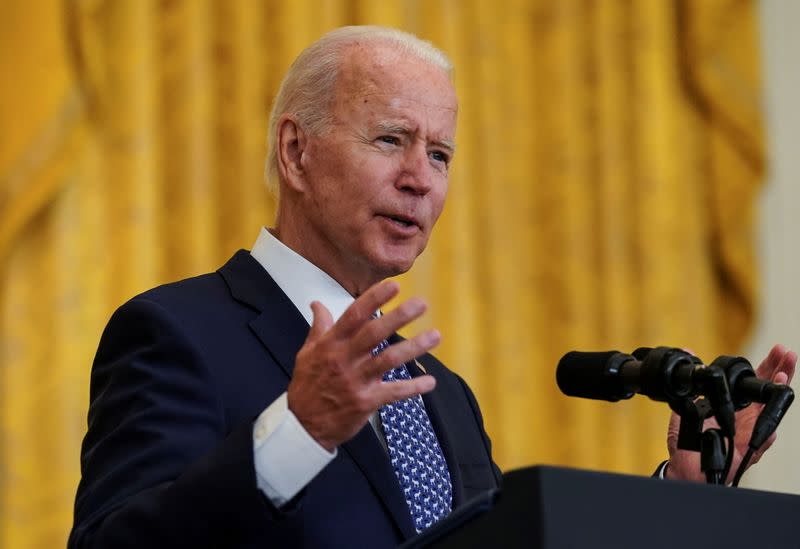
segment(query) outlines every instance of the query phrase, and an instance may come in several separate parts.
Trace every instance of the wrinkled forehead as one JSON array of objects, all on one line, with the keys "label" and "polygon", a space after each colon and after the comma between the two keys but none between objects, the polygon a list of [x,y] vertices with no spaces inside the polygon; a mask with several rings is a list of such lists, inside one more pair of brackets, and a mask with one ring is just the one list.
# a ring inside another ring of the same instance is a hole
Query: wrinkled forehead
[{"label": "wrinkled forehead", "polygon": [[378,42],[355,42],[345,48],[337,79],[335,102],[344,102],[376,96],[385,96],[391,101],[400,101],[400,99],[390,99],[394,96],[417,101],[421,104],[436,108],[457,111],[457,99],[450,75],[440,67],[391,45]]}]

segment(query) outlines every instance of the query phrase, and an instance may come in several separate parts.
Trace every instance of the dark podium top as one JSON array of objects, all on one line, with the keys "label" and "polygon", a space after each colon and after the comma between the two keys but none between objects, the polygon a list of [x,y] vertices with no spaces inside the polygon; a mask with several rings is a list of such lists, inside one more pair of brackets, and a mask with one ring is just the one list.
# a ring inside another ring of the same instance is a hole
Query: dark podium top
[{"label": "dark podium top", "polygon": [[538,466],[512,471],[504,475],[502,492],[498,495],[489,492],[411,541],[403,547],[468,548],[506,547],[511,548],[649,548],[800,548],[800,496],[752,490],[545,466]]}]

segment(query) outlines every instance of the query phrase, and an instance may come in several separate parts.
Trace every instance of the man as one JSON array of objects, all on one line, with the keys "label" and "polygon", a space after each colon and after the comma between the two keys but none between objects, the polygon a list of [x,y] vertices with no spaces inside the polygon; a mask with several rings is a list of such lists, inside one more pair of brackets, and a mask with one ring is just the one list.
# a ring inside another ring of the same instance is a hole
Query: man
[{"label": "man", "polygon": [[[424,313],[425,303],[414,298],[383,314],[379,310],[397,294],[397,285],[384,279],[408,270],[425,246],[446,199],[448,167],[454,151],[457,104],[447,59],[430,45],[397,30],[351,26],[330,33],[302,53],[285,78],[272,113],[269,168],[280,182],[276,227],[262,231],[251,253],[239,252],[217,272],[151,290],[123,305],[112,317],[100,343],[92,372],[91,403],[70,547],[341,547],[345,546],[392,547],[428,527],[473,496],[500,484],[475,398],[462,380],[427,353],[440,342],[435,329],[402,341],[395,332]],[[778,348],[764,366],[779,381],[786,381],[794,366],[794,355]],[[667,474],[694,475],[688,459],[677,453]]]}]

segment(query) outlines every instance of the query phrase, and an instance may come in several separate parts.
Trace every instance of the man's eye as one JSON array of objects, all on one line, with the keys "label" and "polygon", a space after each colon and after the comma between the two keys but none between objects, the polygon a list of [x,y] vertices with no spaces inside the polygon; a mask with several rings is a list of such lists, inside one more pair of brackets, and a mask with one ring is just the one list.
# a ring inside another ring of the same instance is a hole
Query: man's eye
[{"label": "man's eye", "polygon": [[428,154],[432,160],[446,164],[450,163],[449,162],[449,156],[441,151],[432,151]]},{"label": "man's eye", "polygon": [[382,136],[378,138],[378,140],[384,143],[390,144],[393,145],[399,145],[400,141],[397,137],[388,135],[386,136]]}]

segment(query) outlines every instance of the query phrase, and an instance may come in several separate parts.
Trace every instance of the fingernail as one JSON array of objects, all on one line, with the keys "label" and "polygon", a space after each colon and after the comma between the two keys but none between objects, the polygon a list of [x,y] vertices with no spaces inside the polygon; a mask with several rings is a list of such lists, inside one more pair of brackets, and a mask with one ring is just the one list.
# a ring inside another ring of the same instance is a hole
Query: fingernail
[{"label": "fingernail", "polygon": [[441,335],[439,331],[434,329],[435,330],[430,330],[426,332],[425,337],[425,346],[434,346],[438,344],[441,339]]},{"label": "fingernail", "polygon": [[385,282],[385,287],[388,293],[393,294],[399,291],[399,285],[396,281],[390,280]]},{"label": "fingernail", "polygon": [[405,308],[406,306],[408,314],[413,315],[421,314],[426,309],[426,303],[422,299],[418,298],[410,298],[406,303]]}]

